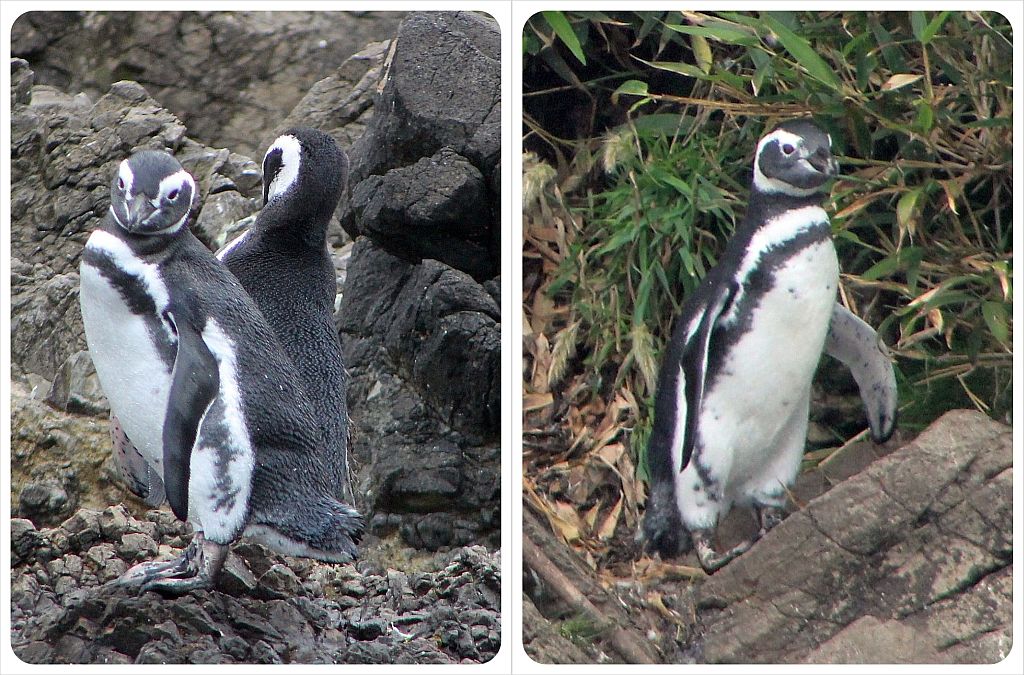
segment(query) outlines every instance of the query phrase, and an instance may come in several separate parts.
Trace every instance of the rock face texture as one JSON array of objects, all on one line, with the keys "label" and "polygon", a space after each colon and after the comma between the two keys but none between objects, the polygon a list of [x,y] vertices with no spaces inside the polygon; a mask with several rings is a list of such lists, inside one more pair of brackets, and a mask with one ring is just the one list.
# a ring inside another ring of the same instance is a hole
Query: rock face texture
[{"label": "rock face texture", "polygon": [[500,117],[499,112],[500,44],[497,25],[485,17],[463,13],[411,14],[402,24],[384,65],[366,132],[350,151],[352,200],[339,208],[342,226],[354,237],[366,235],[353,246],[339,321],[350,380],[350,404],[358,462],[375,468],[360,474],[361,491],[372,503],[371,530],[381,534],[397,530],[410,544],[430,549],[485,540],[497,545],[500,492],[500,314],[498,270]]},{"label": "rock face texture", "polygon": [[57,527],[38,529],[27,519],[12,520],[12,646],[19,659],[32,663],[475,663],[492,658],[500,645],[500,555],[475,546],[437,555],[423,570],[404,572],[366,564],[338,566],[279,556],[256,544],[238,544],[229,558],[218,590],[193,593],[170,602],[155,593],[133,594],[110,583],[133,564],[158,553],[177,553],[188,541],[186,527],[168,511],[150,511],[137,520],[119,505],[101,511],[82,509]]},{"label": "rock face texture", "polygon": [[312,86],[368,43],[393,37],[402,13],[340,12],[31,12],[19,17],[12,28],[12,54],[34,64],[38,82],[71,92],[84,92],[95,100],[115,82],[128,79],[139,83],[188,128],[192,137],[214,147],[228,147],[248,156],[261,157],[285,111],[293,108]]},{"label": "rock face texture", "polygon": [[[498,651],[498,557],[500,538],[500,307],[497,246],[480,245],[498,236],[498,116],[479,115],[462,124],[475,140],[452,141],[442,133],[449,84],[483,71],[465,82],[498,85],[498,28],[484,17],[458,14],[410,14],[406,24],[432,27],[429,41],[391,15],[186,13],[151,24],[131,13],[30,13],[17,20],[14,50],[12,69],[12,505],[15,548],[14,641],[20,658],[33,662],[478,662]],[[85,241],[108,209],[110,180],[119,161],[136,149],[168,149],[194,175],[201,194],[194,205],[192,230],[212,249],[222,244],[259,210],[262,150],[280,131],[301,123],[331,132],[360,167],[382,152],[396,157],[361,177],[383,182],[365,193],[380,203],[400,204],[419,229],[403,228],[398,215],[351,218],[360,238],[354,244],[337,224],[332,239],[339,284],[338,323],[352,380],[349,399],[357,503],[371,524],[357,568],[281,558],[251,545],[239,544],[222,587],[171,604],[149,593],[136,598],[104,585],[138,560],[175,553],[188,539],[168,511],[146,512],[121,486],[111,468],[106,403],[86,349],[78,304],[78,260]],[[377,146],[401,142],[400,129],[385,132],[377,120],[396,102],[389,88],[428,62],[438,69],[442,44],[484,45],[449,63],[430,97],[406,102],[422,132],[442,141],[409,140],[400,154]],[[366,22],[391,28],[343,50],[333,41]],[[308,42],[322,36],[331,59],[315,59]],[[192,64],[205,43],[209,67],[187,67],[189,79],[176,69]],[[443,249],[420,250],[402,241],[444,240]],[[453,266],[435,259],[445,251],[474,265]],[[387,220],[391,238],[375,236],[373,224]],[[465,220],[456,226],[439,215],[449,210]],[[259,116],[243,134],[239,126],[250,112]],[[448,180],[453,189],[424,190]],[[133,513],[110,511],[120,501]],[[106,53],[96,45],[125,44]],[[127,74],[147,82],[117,80]],[[211,122],[223,135],[208,135]]]},{"label": "rock face texture", "polygon": [[757,545],[696,588],[694,601],[701,630],[696,648],[705,662],[990,663],[1001,661],[1010,651],[1012,623],[1012,430],[973,411],[951,411],[907,445],[832,488],[783,521]]}]

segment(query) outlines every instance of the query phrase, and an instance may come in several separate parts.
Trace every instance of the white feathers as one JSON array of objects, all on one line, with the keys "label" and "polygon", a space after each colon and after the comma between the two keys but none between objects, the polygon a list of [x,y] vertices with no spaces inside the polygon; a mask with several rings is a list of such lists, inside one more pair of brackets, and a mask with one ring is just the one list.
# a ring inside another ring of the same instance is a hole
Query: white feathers
[{"label": "white feathers", "polygon": [[[125,432],[148,463],[162,476],[163,450],[161,433],[171,385],[171,374],[159,354],[143,318],[131,311],[121,294],[96,267],[83,262],[80,269],[80,303],[89,351],[102,387],[110,403],[112,412],[118,417]],[[122,268],[148,281],[148,286],[154,290],[151,294],[159,306],[166,306],[166,289],[153,267],[131,256],[110,240],[124,246],[119,240],[103,231],[93,232],[87,246],[116,253],[115,259]]]},{"label": "white feathers", "polygon": [[769,221],[757,230],[751,239],[741,263],[734,276],[736,283],[740,284],[740,288],[729,312],[722,320],[728,322],[735,321],[737,309],[744,294],[743,284],[752,271],[759,266],[765,253],[775,247],[780,247],[790,240],[811,228],[828,222],[827,213],[819,206],[808,206],[801,208],[787,211]]},{"label": "white feathers", "polygon": [[[207,538],[218,543],[228,543],[238,536],[246,522],[255,458],[244,413],[239,385],[234,343],[213,318],[208,318],[201,337],[217,361],[220,386],[217,400],[211,406],[221,407],[221,414],[216,420],[205,414],[200,423],[200,430],[192,452],[189,488],[189,519],[200,523]],[[229,440],[226,447],[208,441],[210,424],[222,424]]]},{"label": "white feathers", "polygon": [[125,192],[126,200],[130,199],[134,182],[134,174],[129,164],[129,160],[127,159],[121,162],[119,166],[118,173],[119,180],[120,182],[119,187]]},{"label": "white feathers", "polygon": [[244,241],[249,235],[251,230],[246,230],[218,251],[216,253],[216,257],[220,260],[224,260],[228,253]]},{"label": "white feathers", "polygon": [[103,230],[95,230],[89,239],[86,247],[95,251],[101,252],[111,259],[113,263],[127,274],[135,276],[141,280],[146,287],[148,295],[153,299],[158,315],[165,310],[169,302],[169,297],[167,289],[159,273],[157,266],[146,262],[136,257],[127,244],[115,236]]},{"label": "white feathers", "polygon": [[295,182],[298,176],[301,158],[301,146],[299,141],[294,135],[282,135],[269,147],[264,158],[265,163],[266,157],[276,150],[280,151],[282,164],[269,186],[267,197],[268,203],[278,196],[288,191]]}]

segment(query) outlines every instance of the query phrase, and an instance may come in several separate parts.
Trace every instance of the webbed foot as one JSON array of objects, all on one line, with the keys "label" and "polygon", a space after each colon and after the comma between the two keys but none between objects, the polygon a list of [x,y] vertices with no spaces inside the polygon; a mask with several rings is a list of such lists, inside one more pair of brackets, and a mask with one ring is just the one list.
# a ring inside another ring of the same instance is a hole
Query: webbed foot
[{"label": "webbed foot", "polygon": [[718,553],[714,547],[714,529],[709,529],[694,530],[691,534],[698,559],[703,569],[710,574],[723,567],[735,558],[749,550],[754,543],[754,539],[743,542],[722,553]]},{"label": "webbed foot", "polygon": [[217,576],[228,554],[229,547],[205,539],[202,532],[196,532],[192,540],[180,556],[172,561],[141,563],[132,567],[117,580],[118,585],[139,587],[139,592],[154,591],[170,595],[183,595],[193,590],[213,588]]}]

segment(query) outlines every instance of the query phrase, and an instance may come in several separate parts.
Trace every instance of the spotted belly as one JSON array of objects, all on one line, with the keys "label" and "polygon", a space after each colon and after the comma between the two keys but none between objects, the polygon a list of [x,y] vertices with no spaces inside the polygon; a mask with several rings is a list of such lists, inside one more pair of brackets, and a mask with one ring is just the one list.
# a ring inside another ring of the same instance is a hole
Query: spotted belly
[{"label": "spotted belly", "polygon": [[171,383],[171,370],[161,357],[149,325],[144,318],[130,311],[120,291],[94,266],[83,262],[80,271],[80,300],[88,347],[102,387],[109,401],[113,414],[117,416],[125,432],[159,476],[163,475],[162,433]]},{"label": "spotted belly", "polygon": [[808,393],[821,355],[835,300],[838,282],[838,263],[832,242],[827,239],[801,249],[774,272],[771,287],[762,294],[753,307],[748,327],[722,358],[717,374],[705,394],[698,423],[700,462],[721,480],[725,490],[748,484],[784,453],[802,453],[804,438],[793,439],[793,430],[806,423]]}]

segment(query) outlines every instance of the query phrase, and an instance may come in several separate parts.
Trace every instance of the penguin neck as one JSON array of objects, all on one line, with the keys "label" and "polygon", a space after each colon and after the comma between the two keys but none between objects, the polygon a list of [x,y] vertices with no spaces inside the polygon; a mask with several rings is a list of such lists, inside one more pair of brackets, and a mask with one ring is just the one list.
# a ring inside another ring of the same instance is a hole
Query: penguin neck
[{"label": "penguin neck", "polygon": [[253,230],[263,233],[273,233],[268,242],[288,248],[310,248],[318,250],[325,246],[327,230],[333,210],[321,203],[304,202],[295,194],[285,194],[269,201],[259,214]]},{"label": "penguin neck", "polygon": [[137,255],[141,257],[162,259],[169,255],[186,237],[194,237],[188,227],[184,227],[172,233],[166,234],[138,234],[127,231],[114,220],[113,216],[108,213],[100,228],[123,241]]},{"label": "penguin neck", "polygon": [[814,206],[820,206],[824,196],[820,193],[816,193],[806,196],[794,196],[781,193],[766,193],[752,187],[750,194],[747,214],[758,214],[760,222],[766,222],[787,211]]}]

